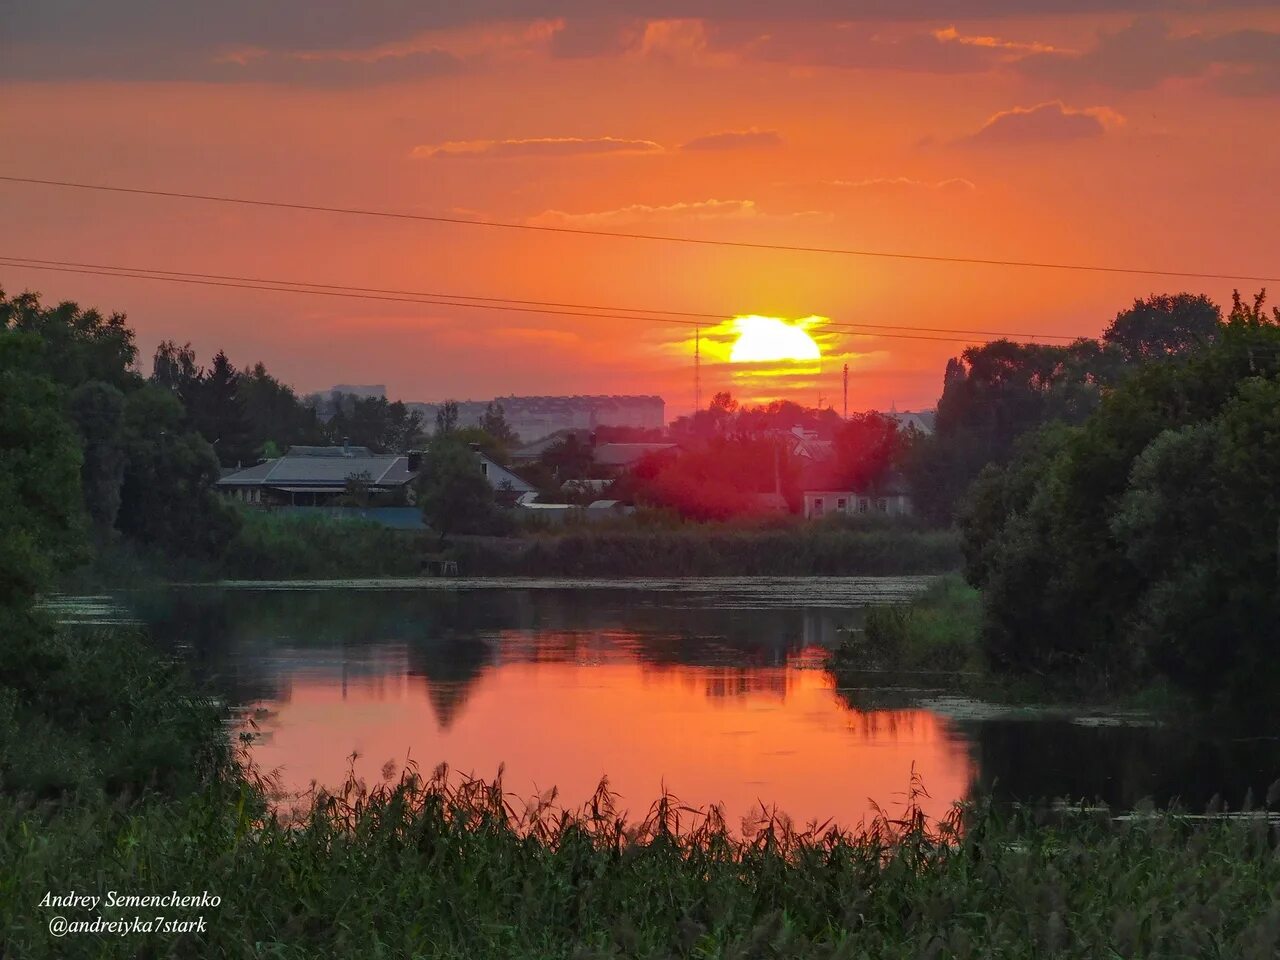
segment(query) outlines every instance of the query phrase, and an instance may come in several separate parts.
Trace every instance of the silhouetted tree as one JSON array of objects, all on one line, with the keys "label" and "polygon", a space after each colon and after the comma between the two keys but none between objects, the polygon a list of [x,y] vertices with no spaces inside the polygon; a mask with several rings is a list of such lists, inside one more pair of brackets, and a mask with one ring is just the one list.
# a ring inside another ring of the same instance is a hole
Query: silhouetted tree
[{"label": "silhouetted tree", "polygon": [[120,505],[120,495],[126,463],[124,444],[124,395],[118,388],[100,381],[90,381],[75,389],[71,394],[70,413],[79,432],[83,451],[81,474],[84,499],[88,515],[100,533],[114,529]]},{"label": "silhouetted tree", "polygon": [[436,434],[441,435],[450,433],[457,429],[459,420],[459,408],[457,402],[453,400],[446,400],[441,404],[436,413]]},{"label": "silhouetted tree", "polygon": [[494,500],[494,492],[482,471],[474,452],[469,446],[446,432],[435,437],[428,448],[425,465],[419,481],[419,500],[427,524],[440,535],[442,541],[451,533],[494,533],[500,528],[502,519]]}]

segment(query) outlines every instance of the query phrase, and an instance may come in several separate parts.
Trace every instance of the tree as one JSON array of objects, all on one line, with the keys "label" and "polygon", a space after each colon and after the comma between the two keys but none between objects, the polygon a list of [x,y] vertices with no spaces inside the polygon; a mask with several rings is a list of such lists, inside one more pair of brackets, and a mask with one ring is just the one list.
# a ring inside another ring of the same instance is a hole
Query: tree
[{"label": "tree", "polygon": [[1280,577],[1280,451],[1280,313],[1263,314],[1261,297],[1248,306],[1238,298],[1215,343],[1172,363],[1147,363],[1126,378],[1082,425],[1023,446],[1009,467],[987,473],[975,487],[962,520],[968,577],[984,591],[983,642],[992,661],[1008,670],[1110,685],[1131,685],[1159,673],[1203,696],[1280,683],[1280,674],[1270,669],[1275,640],[1276,590]]},{"label": "tree", "polygon": [[43,342],[44,348],[35,360],[41,372],[51,380],[70,389],[92,380],[108,383],[122,390],[132,389],[140,378],[131,368],[136,356],[133,331],[127,326],[125,314],[115,313],[105,316],[94,310],[84,310],[72,302],[63,302],[54,307],[43,307],[38,294],[27,292],[9,300],[0,288],[0,329],[33,334]]},{"label": "tree", "polygon": [[903,443],[895,421],[877,412],[852,414],[836,433],[834,441],[834,466],[842,488],[859,491],[872,489],[882,481],[897,459]]},{"label": "tree", "polygon": [[242,401],[249,426],[250,443],[265,457],[279,456],[279,451],[296,444],[314,444],[323,442],[324,436],[314,407],[303,403],[292,388],[270,374],[263,363],[259,362],[241,373],[237,392]]},{"label": "tree", "polygon": [[172,339],[159,343],[153,356],[151,381],[171,392],[181,400],[190,413],[197,401],[197,394],[204,372],[197,362],[194,349],[189,342],[180,347]]},{"label": "tree", "polygon": [[120,504],[120,494],[126,463],[124,444],[124,395],[119,389],[101,381],[90,381],[76,388],[71,394],[70,405],[71,416],[79,431],[83,454],[81,474],[84,500],[89,517],[99,532],[110,531],[114,528]]},{"label": "tree", "polygon": [[[35,373],[48,363],[38,337],[0,331],[0,483],[0,613],[25,609],[34,595],[50,586],[56,573],[72,566],[82,555],[83,512],[80,484],[81,454],[75,431],[65,414],[65,397],[52,379]],[[5,663],[0,673],[14,665]]]},{"label": "tree", "polygon": [[1188,353],[1215,341],[1221,329],[1222,317],[1220,308],[1206,296],[1182,293],[1175,295],[1154,295],[1144,300],[1135,300],[1132,307],[1119,313],[1102,336],[1104,341],[1119,348],[1126,362],[1133,363]]},{"label": "tree", "polygon": [[436,434],[441,435],[448,434],[457,429],[459,418],[459,408],[457,402],[453,400],[446,400],[440,406],[436,413]]},{"label": "tree", "polygon": [[257,462],[258,448],[251,438],[250,424],[244,402],[239,392],[241,375],[223,351],[219,351],[215,356],[212,364],[198,382],[195,402],[188,410],[196,427],[215,449],[220,462],[227,466],[236,466]]},{"label": "tree", "polygon": [[419,480],[419,498],[427,524],[439,533],[442,543],[448,535],[455,533],[494,533],[501,529],[502,519],[494,500],[493,490],[482,472],[473,450],[447,433],[434,438],[428,449],[425,466]]},{"label": "tree", "polygon": [[181,403],[169,391],[150,383],[126,396],[123,438],[127,461],[122,487],[118,526],[124,534],[141,542],[155,545],[176,556],[217,557],[224,551],[238,527],[238,517],[213,488],[220,474],[218,458],[211,445],[188,425]]},{"label": "tree", "polygon": [[505,412],[501,403],[497,401],[490,401],[481,417],[479,425],[481,430],[504,448],[509,449],[519,443],[519,437],[505,419]]}]

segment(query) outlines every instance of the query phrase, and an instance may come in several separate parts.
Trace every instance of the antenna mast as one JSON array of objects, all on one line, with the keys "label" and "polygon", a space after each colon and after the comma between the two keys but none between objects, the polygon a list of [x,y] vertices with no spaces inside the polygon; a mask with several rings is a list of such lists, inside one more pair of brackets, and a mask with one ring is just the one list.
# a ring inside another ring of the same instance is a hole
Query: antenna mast
[{"label": "antenna mast", "polygon": [[848,383],[849,369],[846,362],[843,367],[843,419],[848,420]]}]

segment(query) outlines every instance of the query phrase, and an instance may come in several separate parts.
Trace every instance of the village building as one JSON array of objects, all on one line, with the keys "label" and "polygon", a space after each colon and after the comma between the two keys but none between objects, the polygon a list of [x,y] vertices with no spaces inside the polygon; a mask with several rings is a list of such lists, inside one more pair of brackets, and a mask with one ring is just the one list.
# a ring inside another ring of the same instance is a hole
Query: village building
[{"label": "village building", "polygon": [[[405,454],[374,454],[365,447],[344,445],[330,447],[294,446],[282,457],[265,460],[253,466],[225,474],[216,484],[219,491],[244,503],[259,506],[294,506],[317,507],[339,505],[355,496],[371,505],[414,505],[414,483],[423,469],[424,455],[416,452]],[[520,495],[535,490],[532,485],[473,447],[482,473],[493,489],[497,499],[514,501]]]},{"label": "village building", "polygon": [[594,464],[604,472],[615,476],[632,469],[643,459],[650,456],[675,456],[678,449],[676,444],[656,442],[612,442],[600,444],[594,447],[592,453]]}]

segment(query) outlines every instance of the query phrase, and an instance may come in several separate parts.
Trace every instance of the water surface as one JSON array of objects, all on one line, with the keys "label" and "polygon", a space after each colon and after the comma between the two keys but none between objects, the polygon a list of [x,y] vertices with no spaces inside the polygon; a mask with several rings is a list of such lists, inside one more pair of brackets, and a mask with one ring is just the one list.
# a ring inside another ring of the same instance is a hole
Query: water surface
[{"label": "water surface", "polygon": [[411,760],[425,772],[446,761],[454,770],[489,778],[503,765],[507,789],[527,797],[555,786],[567,804],[583,802],[606,775],[629,809],[640,813],[664,788],[694,806],[722,802],[732,820],[773,805],[795,819],[857,823],[876,805],[899,806],[915,769],[929,791],[925,810],[940,816],[957,800],[990,791],[1007,800],[1069,795],[1128,807],[1146,796],[1201,805],[1214,792],[1238,802],[1248,788],[1262,792],[1280,773],[1280,750],[1273,738],[1226,739],[1127,716],[1080,716],[1061,711],[1004,711],[956,699],[941,676],[861,674],[855,687],[839,690],[823,666],[829,650],[862,624],[867,604],[902,602],[925,584],[922,578],[725,579],[582,581],[384,581],[196,586],[121,595],[116,606],[91,598],[63,604],[63,619],[118,619],[121,605],[192,662],[200,676],[256,723],[255,759],[291,789],[340,784],[350,768],[371,781]]}]

